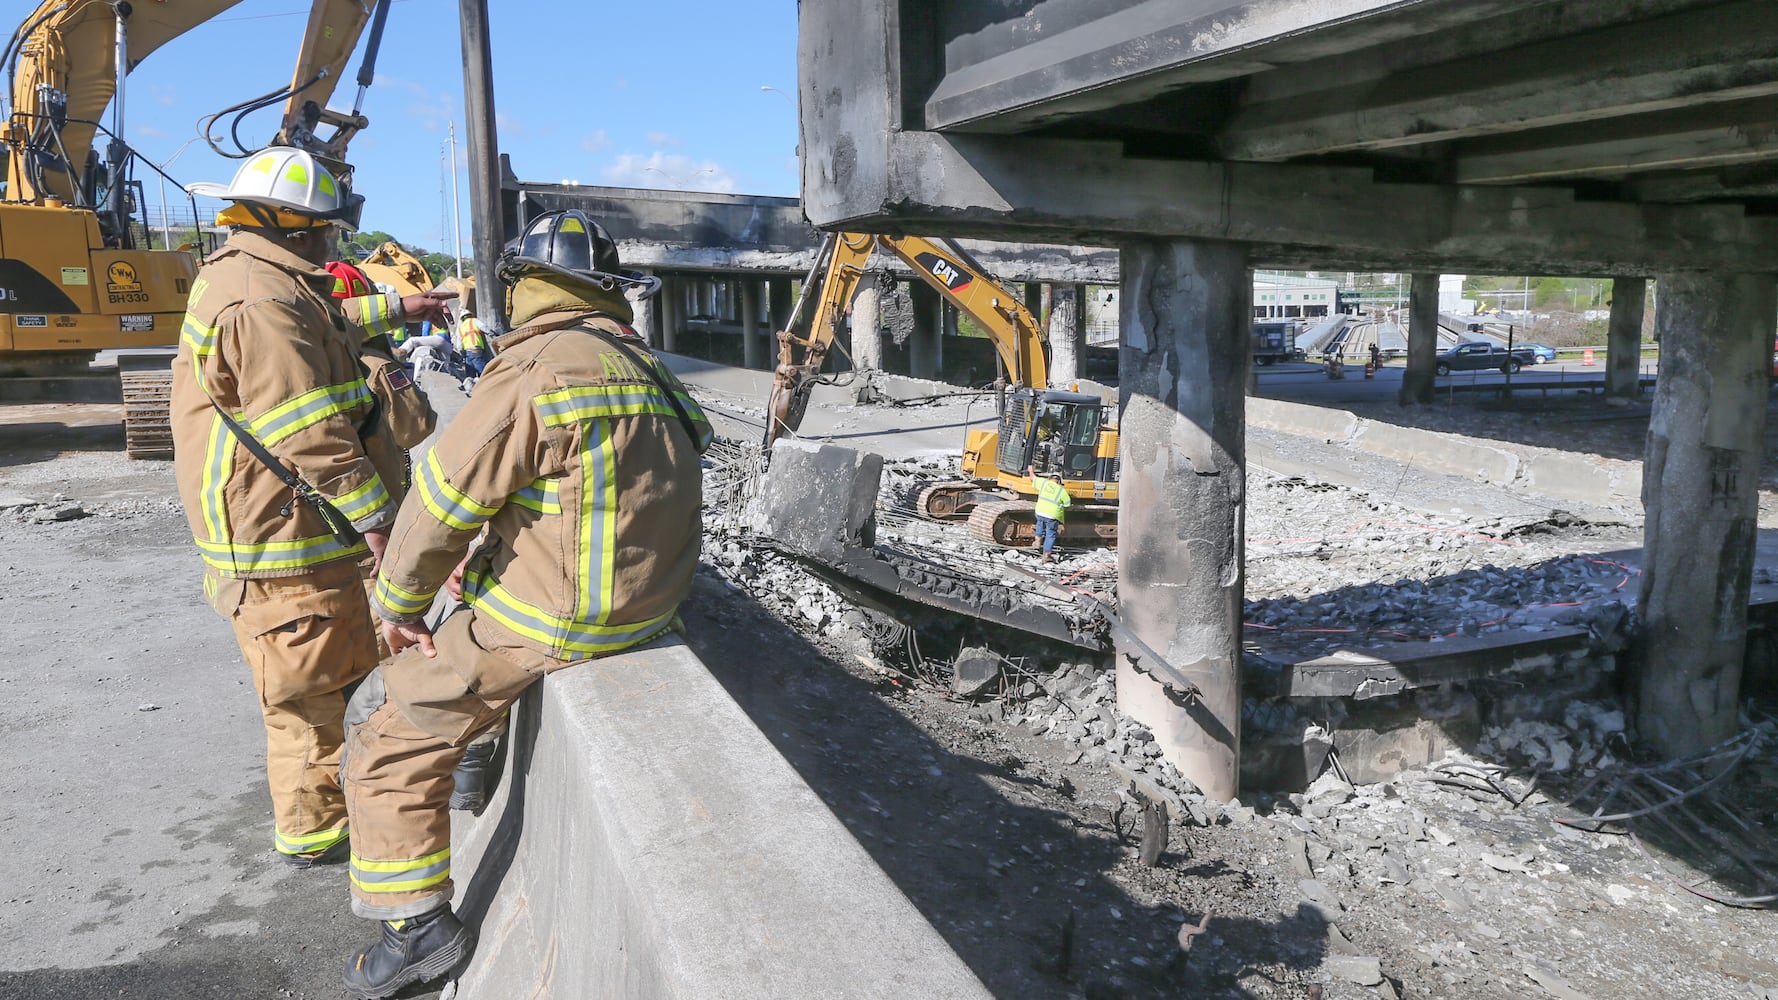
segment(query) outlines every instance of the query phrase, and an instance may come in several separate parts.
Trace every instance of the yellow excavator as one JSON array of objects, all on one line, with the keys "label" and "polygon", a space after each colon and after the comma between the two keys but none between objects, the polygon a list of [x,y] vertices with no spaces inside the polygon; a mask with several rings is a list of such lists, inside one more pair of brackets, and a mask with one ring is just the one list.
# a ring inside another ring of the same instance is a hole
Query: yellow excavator
[{"label": "yellow excavator", "polygon": [[[1061,533],[1062,542],[1115,545],[1118,437],[1113,409],[1097,395],[1049,388],[1040,324],[1019,298],[1000,285],[956,242],[917,237],[842,233],[827,236],[811,269],[786,330],[778,332],[779,356],[767,409],[766,448],[800,425],[814,386],[829,378],[821,373],[872,254],[879,249],[893,256],[988,333],[1002,370],[998,429],[968,430],[960,467],[962,479],[928,486],[917,498],[920,514],[936,520],[966,520],[972,536],[1003,547],[1035,546],[1035,487],[1028,469],[1039,476],[1058,471],[1074,502]],[[816,305],[806,333],[797,333],[804,307],[812,298]]]},{"label": "yellow excavator", "polygon": [[[129,70],[167,42],[236,5],[241,0],[43,0],[13,34],[0,61],[13,67],[10,113],[0,127],[0,157],[6,182],[0,193],[0,396],[32,398],[40,387],[6,388],[22,381],[48,382],[51,390],[92,379],[87,367],[98,351],[123,348],[168,348],[175,345],[197,260],[189,250],[150,249],[142,186],[132,173],[140,166],[161,173],[125,142],[125,79]],[[296,145],[335,162],[343,160],[346,142],[367,123],[356,107],[349,115],[324,108],[362,32],[374,20],[369,52],[358,78],[360,104],[374,68],[374,54],[391,0],[314,0],[291,86],[217,113],[242,115],[283,102],[283,120],[274,144]],[[172,451],[167,411],[170,353],[119,362],[128,453],[135,457],[162,457]],[[109,127],[99,121],[109,104],[112,111]],[[103,157],[95,147],[100,135],[106,138]]]}]

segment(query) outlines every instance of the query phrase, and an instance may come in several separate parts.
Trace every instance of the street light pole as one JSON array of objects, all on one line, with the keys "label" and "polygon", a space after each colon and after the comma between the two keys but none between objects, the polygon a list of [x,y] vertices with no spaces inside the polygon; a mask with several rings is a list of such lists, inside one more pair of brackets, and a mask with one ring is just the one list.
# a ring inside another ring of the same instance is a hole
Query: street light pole
[{"label": "street light pole", "polygon": [[455,276],[460,280],[463,276],[463,253],[457,173],[455,165],[456,142],[453,119],[449,124],[449,166],[451,182],[452,213],[454,238]]},{"label": "street light pole", "polygon": [[[168,204],[166,199],[165,186],[166,181],[165,170],[184,153],[199,137],[194,136],[181,145],[171,156],[161,163],[156,165],[162,211],[163,250],[172,249]],[[194,227],[198,224],[194,217]]]}]

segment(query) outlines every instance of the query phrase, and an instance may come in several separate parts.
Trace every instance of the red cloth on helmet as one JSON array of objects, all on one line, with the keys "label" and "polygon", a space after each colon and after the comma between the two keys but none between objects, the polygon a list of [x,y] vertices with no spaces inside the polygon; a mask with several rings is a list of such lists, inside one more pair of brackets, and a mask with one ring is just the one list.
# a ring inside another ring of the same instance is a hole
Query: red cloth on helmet
[{"label": "red cloth on helmet", "polygon": [[377,290],[364,272],[353,264],[343,261],[334,261],[326,264],[325,269],[335,278],[332,295],[337,298],[352,298],[376,294]]}]

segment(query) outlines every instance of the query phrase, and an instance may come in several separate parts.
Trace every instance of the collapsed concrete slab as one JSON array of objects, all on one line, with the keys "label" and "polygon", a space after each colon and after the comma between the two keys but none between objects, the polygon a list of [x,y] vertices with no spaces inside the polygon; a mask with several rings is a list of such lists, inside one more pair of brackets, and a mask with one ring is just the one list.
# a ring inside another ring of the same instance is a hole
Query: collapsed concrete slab
[{"label": "collapsed concrete slab", "polygon": [[855,600],[881,610],[890,610],[883,600],[888,597],[1005,626],[1093,650],[1103,649],[1103,623],[1092,614],[1065,614],[1026,599],[1021,591],[987,580],[966,576],[910,550],[875,545],[875,512],[883,465],[882,456],[795,439],[782,439],[775,445],[770,469],[763,475],[751,527],[779,548],[809,561],[823,578]]},{"label": "collapsed concrete slab", "polygon": [[988,998],[987,990],[682,642],[676,640],[554,673],[524,698],[516,714],[502,786],[485,813],[457,831],[458,912],[481,931],[477,954],[458,986],[458,1000],[492,1000],[602,997],[761,1000],[795,997],[872,998],[887,996]]}]

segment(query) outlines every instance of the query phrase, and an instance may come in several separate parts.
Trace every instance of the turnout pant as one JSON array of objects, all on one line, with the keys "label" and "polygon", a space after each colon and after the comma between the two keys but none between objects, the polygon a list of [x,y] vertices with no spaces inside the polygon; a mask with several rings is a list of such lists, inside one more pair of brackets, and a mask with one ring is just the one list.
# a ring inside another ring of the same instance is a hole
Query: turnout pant
[{"label": "turnout pant", "polygon": [[267,736],[266,771],[274,812],[274,848],[281,853],[293,855],[326,850],[347,836],[347,812],[337,775],[342,744],[346,690],[377,666],[378,645],[359,565],[345,560],[292,577],[222,582],[233,608],[229,617],[258,693]]},{"label": "turnout pant", "polygon": [[379,681],[368,682],[353,699],[343,781],[353,831],[349,871],[355,913],[371,919],[393,920],[420,915],[448,904],[455,889],[450,877],[450,827],[448,809],[455,768],[468,744],[500,725],[510,704],[543,675],[581,661],[556,660],[523,646],[508,630],[467,608],[459,608],[434,635],[437,658],[427,658],[414,646],[382,664]]}]

